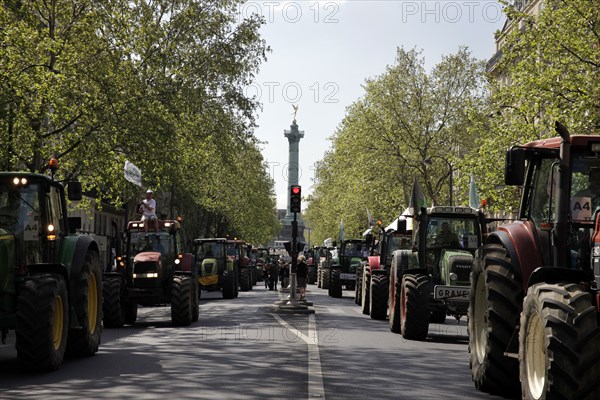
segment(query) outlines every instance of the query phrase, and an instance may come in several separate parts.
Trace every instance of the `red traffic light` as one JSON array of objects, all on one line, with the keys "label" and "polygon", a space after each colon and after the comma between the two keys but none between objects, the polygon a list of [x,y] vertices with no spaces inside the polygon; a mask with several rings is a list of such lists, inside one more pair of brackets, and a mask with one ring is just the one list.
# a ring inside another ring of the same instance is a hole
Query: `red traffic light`
[{"label": "red traffic light", "polygon": [[301,212],[301,186],[297,185],[294,185],[290,187],[290,212],[297,213]]}]

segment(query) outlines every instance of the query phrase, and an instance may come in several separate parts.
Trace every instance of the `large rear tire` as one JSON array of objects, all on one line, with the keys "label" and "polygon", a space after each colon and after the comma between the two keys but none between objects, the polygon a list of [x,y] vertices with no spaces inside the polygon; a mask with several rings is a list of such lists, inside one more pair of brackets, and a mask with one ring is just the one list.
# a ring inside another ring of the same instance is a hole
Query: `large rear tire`
[{"label": "large rear tire", "polygon": [[394,333],[401,333],[400,297],[401,291],[401,283],[394,277],[390,278],[389,299],[389,310],[390,308],[389,317],[389,324],[390,330]]},{"label": "large rear tire", "polygon": [[77,280],[78,284],[71,296],[71,303],[74,309],[80,324],[80,328],[70,330],[67,343],[67,352],[72,355],[83,356],[90,356],[96,353],[101,342],[102,322],[103,305],[102,296],[103,287],[102,278],[102,271],[97,252],[93,251],[89,251],[86,255],[81,272]]},{"label": "large rear tire", "polygon": [[308,280],[308,284],[315,284],[317,280],[317,269],[316,265],[310,265],[308,268],[308,277],[307,275]]},{"label": "large rear tire", "polygon": [[322,288],[322,269],[320,268],[318,268],[317,273],[317,288]]},{"label": "large rear tire", "polygon": [[363,273],[362,287],[361,294],[361,312],[365,315],[369,315],[370,311],[370,294],[371,278],[370,273],[366,268]]},{"label": "large rear tire", "polygon": [[519,349],[520,377],[523,399],[600,399],[600,369],[596,367],[600,353],[600,332],[596,316],[597,314],[590,295],[582,285],[571,283],[561,283],[553,284],[539,283],[530,287],[524,301],[523,311],[520,318]]},{"label": "large rear tire", "polygon": [[126,302],[128,303],[122,303],[121,307],[122,307],[123,312],[122,310],[124,321],[124,323],[130,325],[134,325],[137,319],[138,310],[138,306],[136,303],[132,303]]},{"label": "large rear tire", "polygon": [[322,288],[328,290],[330,286],[331,278],[331,269],[327,268],[324,268],[322,271]]},{"label": "large rear tire", "polygon": [[103,281],[103,286],[102,290],[103,294],[103,319],[104,327],[109,328],[119,328],[123,326],[125,322],[121,302],[122,302],[121,295],[121,278],[118,276],[108,276]]},{"label": "large rear tire", "polygon": [[171,289],[171,316],[172,324],[176,326],[186,326],[191,324],[192,320],[192,278],[189,276],[178,275],[173,277]]},{"label": "large rear tire", "polygon": [[506,249],[500,244],[493,243],[483,246],[483,260],[475,260],[471,276],[470,299],[468,314],[468,323],[470,362],[471,373],[473,382],[478,389],[489,393],[513,395],[519,389],[518,363],[517,359],[504,356],[518,323],[522,305],[523,294],[520,276],[515,273]]},{"label": "large rear tire", "polygon": [[340,279],[341,270],[337,269],[332,269],[331,272],[331,278],[329,290],[329,295],[332,297],[337,298],[341,298],[343,294],[342,288],[341,277]]},{"label": "large rear tire", "polygon": [[402,279],[401,294],[401,333],[404,338],[410,340],[425,340],[428,334],[429,318],[429,276],[421,274],[405,274]]},{"label": "large rear tire", "polygon": [[233,274],[233,270],[225,270],[221,277],[222,293],[223,299],[233,299],[235,296],[235,280]]},{"label": "large rear tire", "polygon": [[354,300],[355,304],[360,305],[362,304],[362,298],[361,300],[362,292],[362,285],[363,271],[361,271],[363,270],[357,271],[356,276],[355,293]]},{"label": "large rear tire", "polygon": [[240,279],[240,291],[249,291],[250,289],[250,272],[248,268],[244,267],[240,269],[240,275],[239,273]]},{"label": "large rear tire", "polygon": [[377,320],[385,320],[387,316],[387,308],[389,284],[389,278],[385,275],[375,274],[371,276],[370,299],[370,318]]},{"label": "large rear tire", "polygon": [[16,327],[16,349],[19,362],[31,370],[57,370],[62,364],[66,348],[69,320],[69,303],[66,282],[61,275],[48,274],[29,277],[20,288],[17,306]]},{"label": "large rear tire", "polygon": [[192,279],[192,291],[193,289],[192,298],[192,322],[194,322],[198,321],[199,317],[199,307],[200,287],[196,279]]}]

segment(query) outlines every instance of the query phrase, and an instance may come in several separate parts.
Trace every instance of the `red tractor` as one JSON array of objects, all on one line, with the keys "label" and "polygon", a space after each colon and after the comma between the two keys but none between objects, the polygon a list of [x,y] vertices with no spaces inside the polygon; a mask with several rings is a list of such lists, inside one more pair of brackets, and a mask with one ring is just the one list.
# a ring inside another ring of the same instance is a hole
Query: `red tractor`
[{"label": "red tractor", "polygon": [[227,256],[234,263],[238,273],[237,279],[240,291],[248,291],[253,289],[253,280],[252,275],[254,269],[250,262],[250,257],[248,256],[248,252],[251,247],[241,240],[227,240]]},{"label": "red tractor", "polygon": [[401,233],[394,229],[380,229],[376,241],[372,235],[367,235],[367,242],[372,249],[371,254],[368,258],[368,264],[357,274],[357,278],[355,298],[355,303],[361,306],[362,313],[368,315],[373,319],[384,320],[387,318],[389,275],[391,262],[394,251],[402,249],[408,249],[412,247],[411,232],[405,232]]},{"label": "red tractor", "polygon": [[517,220],[501,226],[489,235],[474,264],[471,280],[469,315],[468,323],[471,373],[475,386],[481,390],[493,393],[516,392],[521,386],[522,399],[600,399],[600,329],[599,325],[600,299],[600,136],[572,136],[557,122],[558,137],[536,141],[507,150],[505,184],[522,186],[522,197]]},{"label": "red tractor", "polygon": [[103,295],[104,325],[109,328],[121,327],[125,324],[132,324],[136,322],[138,305],[151,306],[170,304],[172,325],[189,325],[199,318],[198,302],[199,291],[196,267],[192,268],[193,261],[191,253],[184,253],[184,241],[180,222],[172,220],[159,220],[159,232],[146,232],[142,221],[129,221],[127,229],[127,245],[126,256],[120,260],[116,271],[105,274],[103,284]]}]

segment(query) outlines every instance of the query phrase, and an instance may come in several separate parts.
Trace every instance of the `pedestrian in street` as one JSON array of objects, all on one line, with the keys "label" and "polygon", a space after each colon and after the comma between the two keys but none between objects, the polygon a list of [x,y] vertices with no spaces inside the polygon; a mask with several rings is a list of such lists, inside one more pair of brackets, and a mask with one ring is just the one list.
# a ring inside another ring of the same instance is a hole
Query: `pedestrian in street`
[{"label": "pedestrian in street", "polygon": [[277,290],[277,286],[279,270],[277,263],[277,261],[274,261],[270,264],[269,269],[269,290]]},{"label": "pedestrian in street", "polygon": [[299,255],[298,258],[297,271],[296,269],[297,279],[297,284],[300,294],[300,300],[305,300],[305,295],[307,280],[308,267],[305,261],[305,255]]},{"label": "pedestrian in street", "polygon": [[[153,198],[153,192],[150,188],[146,192],[146,199],[143,200],[140,206],[139,212],[142,213],[141,221],[144,222],[144,227],[146,234],[148,231],[148,226],[150,222],[154,223],[155,230],[158,234],[159,226],[156,211],[156,202]],[[147,223],[144,221],[148,221]]]}]

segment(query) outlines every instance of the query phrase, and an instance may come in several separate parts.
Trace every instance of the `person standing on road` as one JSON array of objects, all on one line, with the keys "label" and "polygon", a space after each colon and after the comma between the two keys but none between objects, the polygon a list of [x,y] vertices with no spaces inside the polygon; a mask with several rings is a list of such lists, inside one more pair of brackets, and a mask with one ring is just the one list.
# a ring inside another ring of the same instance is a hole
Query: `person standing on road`
[{"label": "person standing on road", "polygon": [[296,269],[298,287],[300,294],[300,300],[305,300],[305,294],[307,281],[307,277],[308,267],[305,261],[305,255],[299,255],[298,258],[297,271]]},{"label": "person standing on road", "polygon": [[153,221],[155,230],[158,234],[159,228],[158,220],[156,213],[156,201],[152,197],[154,192],[149,188],[146,193],[146,198],[142,202],[139,210],[142,215],[141,222],[149,221],[148,223],[144,223],[144,227],[146,234],[148,231],[148,224]]}]

